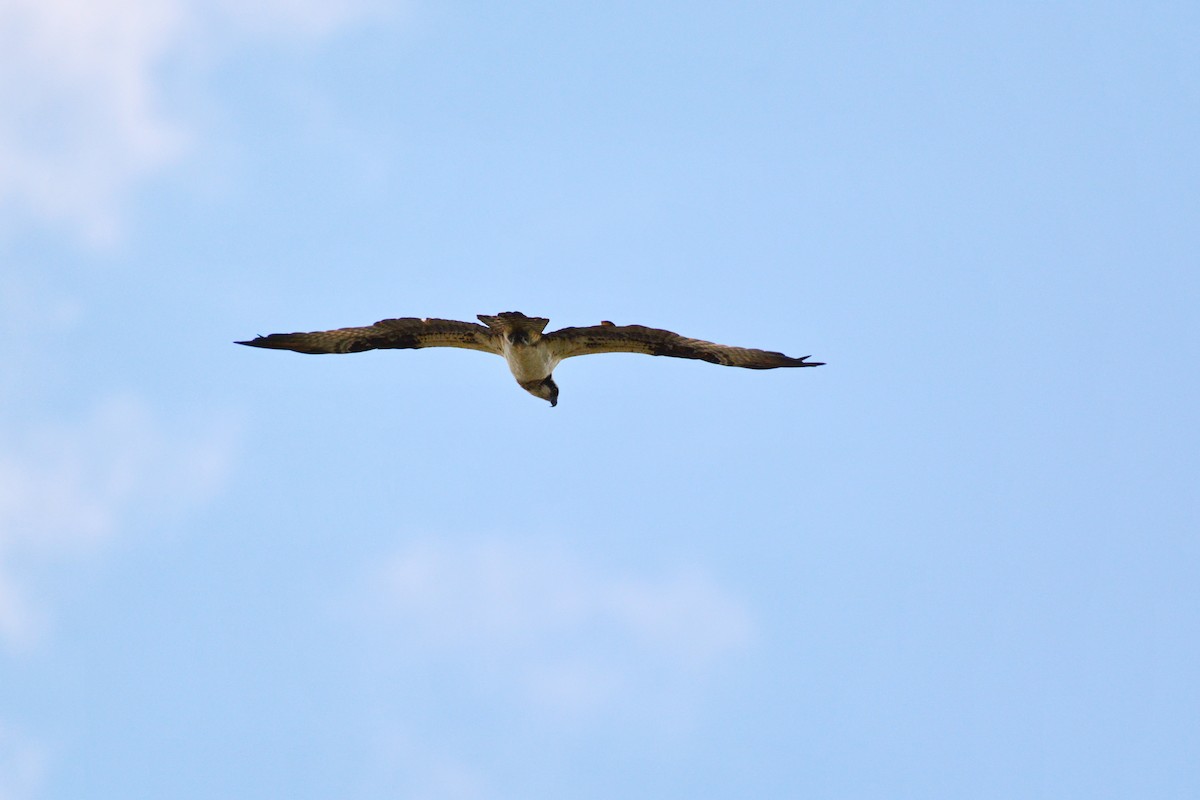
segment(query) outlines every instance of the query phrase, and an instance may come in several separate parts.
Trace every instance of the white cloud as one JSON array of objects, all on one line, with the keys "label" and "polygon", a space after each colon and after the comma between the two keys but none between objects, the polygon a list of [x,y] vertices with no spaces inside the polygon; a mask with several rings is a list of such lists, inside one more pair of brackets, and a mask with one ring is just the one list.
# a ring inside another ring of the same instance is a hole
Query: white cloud
[{"label": "white cloud", "polygon": [[0,10],[0,128],[0,202],[38,219],[69,224],[94,243],[109,241],[117,234],[120,198],[132,183],[179,157],[187,137],[181,128],[163,115],[154,73],[181,35],[182,9],[175,0],[4,0]]},{"label": "white cloud", "polygon": [[[228,424],[191,425],[189,434],[173,433],[136,398],[120,397],[98,404],[87,417],[72,424],[32,424],[0,441],[0,640],[15,648],[32,643],[42,628],[37,606],[28,599],[28,588],[18,577],[40,562],[85,554],[104,544],[125,526],[167,514],[208,498],[219,486],[228,470],[234,433]],[[13,432],[21,426],[4,426]]]},{"label": "white cloud", "polygon": [[0,0],[0,207],[21,224],[34,221],[66,226],[96,245],[110,242],[120,234],[122,203],[136,184],[181,159],[194,135],[185,122],[171,117],[164,106],[168,68],[199,70],[201,59],[190,57],[199,52],[224,52],[269,38],[322,37],[360,21],[380,9],[372,0],[63,0]]},{"label": "white cloud", "polygon": [[745,648],[753,638],[753,624],[746,607],[702,571],[688,567],[653,576],[621,574],[599,568],[553,546],[493,541],[455,543],[438,541],[409,545],[393,556],[380,573],[382,603],[408,640],[418,642],[431,652],[457,653],[490,679],[507,683],[534,703],[559,712],[579,713],[648,700],[661,690],[675,691],[699,680],[724,657]]}]

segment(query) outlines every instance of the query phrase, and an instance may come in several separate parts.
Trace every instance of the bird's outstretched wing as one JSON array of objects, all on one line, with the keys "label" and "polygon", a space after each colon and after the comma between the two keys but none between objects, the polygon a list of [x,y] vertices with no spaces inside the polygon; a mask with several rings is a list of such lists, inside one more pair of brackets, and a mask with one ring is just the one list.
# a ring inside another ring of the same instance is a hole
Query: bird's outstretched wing
[{"label": "bird's outstretched wing", "polygon": [[310,354],[350,353],[376,349],[414,349],[432,347],[457,347],[499,354],[501,350],[495,335],[484,326],[470,322],[436,319],[398,318],[382,320],[371,326],[302,333],[276,333],[237,343],[257,347],[289,350]]},{"label": "bird's outstretched wing", "polygon": [[590,354],[620,352],[703,360],[715,364],[753,369],[769,369],[783,367],[815,367],[824,363],[805,361],[809,356],[794,358],[778,352],[729,346],[681,336],[673,332],[636,325],[621,326],[605,324],[597,326],[562,328],[543,337],[554,355],[561,359]]}]

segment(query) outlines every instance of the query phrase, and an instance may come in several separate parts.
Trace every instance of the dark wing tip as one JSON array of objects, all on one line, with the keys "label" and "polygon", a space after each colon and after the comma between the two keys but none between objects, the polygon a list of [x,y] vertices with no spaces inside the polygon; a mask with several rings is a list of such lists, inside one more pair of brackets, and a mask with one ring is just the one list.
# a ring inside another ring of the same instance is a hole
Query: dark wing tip
[{"label": "dark wing tip", "polygon": [[234,342],[237,344],[268,349],[278,349],[295,350],[299,352],[324,352],[319,349],[315,350],[302,345],[304,334],[271,334],[266,336],[260,335],[251,340]]}]

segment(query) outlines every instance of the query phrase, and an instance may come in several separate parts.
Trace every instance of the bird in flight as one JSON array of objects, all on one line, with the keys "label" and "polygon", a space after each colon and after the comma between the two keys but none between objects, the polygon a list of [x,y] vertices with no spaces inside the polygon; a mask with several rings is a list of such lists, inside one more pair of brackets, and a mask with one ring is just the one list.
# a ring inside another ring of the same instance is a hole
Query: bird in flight
[{"label": "bird in flight", "polygon": [[551,374],[562,359],[591,354],[620,352],[703,360],[715,364],[753,369],[823,366],[823,362],[806,361],[809,356],[794,358],[778,352],[729,346],[681,336],[673,332],[636,325],[617,325],[607,321],[595,326],[567,327],[548,333],[543,332],[549,320],[513,312],[503,312],[494,316],[477,315],[483,325],[471,322],[437,319],[402,318],[381,320],[373,325],[304,333],[277,333],[235,343],[256,347],[287,350],[308,354],[351,353],[379,349],[415,349],[431,347],[465,348],[503,356],[520,387],[555,406],[560,392]]}]

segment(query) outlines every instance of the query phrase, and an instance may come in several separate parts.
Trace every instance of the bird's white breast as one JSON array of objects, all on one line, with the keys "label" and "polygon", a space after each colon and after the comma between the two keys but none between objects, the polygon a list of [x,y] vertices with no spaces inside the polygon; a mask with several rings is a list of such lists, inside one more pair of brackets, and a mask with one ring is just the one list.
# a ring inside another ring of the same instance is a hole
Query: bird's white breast
[{"label": "bird's white breast", "polygon": [[540,381],[550,375],[559,360],[553,357],[548,348],[540,344],[513,344],[505,340],[502,345],[502,354],[506,360],[512,373],[518,382],[533,381]]}]

